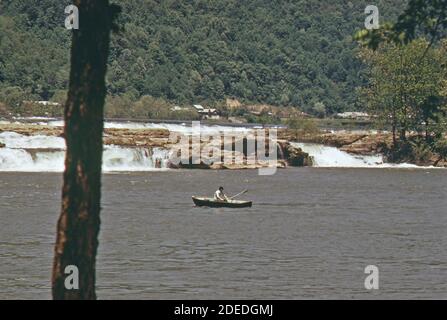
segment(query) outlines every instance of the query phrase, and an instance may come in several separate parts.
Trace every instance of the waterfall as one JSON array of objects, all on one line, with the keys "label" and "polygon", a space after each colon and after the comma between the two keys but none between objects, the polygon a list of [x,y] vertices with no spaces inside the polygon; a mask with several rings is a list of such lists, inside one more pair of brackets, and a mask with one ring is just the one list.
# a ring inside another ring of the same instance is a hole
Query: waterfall
[{"label": "waterfall", "polygon": [[[0,148],[0,171],[27,172],[61,172],[64,170],[65,144],[64,138],[47,136],[27,136],[9,132],[4,132],[0,134],[0,142],[4,143],[6,147]],[[147,148],[139,147],[135,148],[114,146],[105,146],[103,154],[103,171],[108,172],[149,171],[166,169],[170,151],[158,148]]]},{"label": "waterfall", "polygon": [[313,158],[314,167],[332,167],[355,168],[380,168],[389,167],[412,168],[418,167],[410,164],[390,164],[384,163],[383,156],[381,155],[373,155],[369,156],[349,154],[336,148],[317,144],[305,143],[292,143],[295,147],[299,147]]}]

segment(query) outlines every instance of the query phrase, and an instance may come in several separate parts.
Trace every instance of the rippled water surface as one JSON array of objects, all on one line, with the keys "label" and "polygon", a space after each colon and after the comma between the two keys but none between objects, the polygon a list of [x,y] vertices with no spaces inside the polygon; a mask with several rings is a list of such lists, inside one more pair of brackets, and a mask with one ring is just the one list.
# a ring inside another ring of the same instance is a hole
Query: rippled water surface
[{"label": "rippled water surface", "polygon": [[[102,223],[97,270],[97,292],[100,299],[274,298],[294,299],[299,298],[434,298],[447,299],[447,227],[446,192],[447,170],[355,169],[326,169],[306,168],[281,170],[274,176],[258,176],[256,171],[180,171],[113,174],[104,175]],[[50,298],[50,277],[55,229],[59,208],[61,175],[49,173],[0,173],[0,298],[13,299]],[[193,207],[191,195],[211,195],[219,185],[225,186],[227,193],[234,194],[246,188],[251,191],[242,197],[254,201],[254,207],[247,209],[210,209]],[[371,293],[364,288],[364,268],[371,264],[380,267],[380,289]]]}]

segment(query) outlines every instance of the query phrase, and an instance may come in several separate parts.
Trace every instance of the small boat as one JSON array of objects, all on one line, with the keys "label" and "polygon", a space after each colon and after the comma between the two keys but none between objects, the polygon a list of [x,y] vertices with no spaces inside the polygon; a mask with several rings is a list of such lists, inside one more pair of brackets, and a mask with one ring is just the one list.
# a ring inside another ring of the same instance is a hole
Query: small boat
[{"label": "small boat", "polygon": [[192,199],[195,205],[200,207],[204,206],[205,207],[218,207],[239,208],[249,207],[253,206],[251,201],[231,200],[225,201],[220,201],[213,199],[215,198],[198,197],[194,197],[193,195]]}]

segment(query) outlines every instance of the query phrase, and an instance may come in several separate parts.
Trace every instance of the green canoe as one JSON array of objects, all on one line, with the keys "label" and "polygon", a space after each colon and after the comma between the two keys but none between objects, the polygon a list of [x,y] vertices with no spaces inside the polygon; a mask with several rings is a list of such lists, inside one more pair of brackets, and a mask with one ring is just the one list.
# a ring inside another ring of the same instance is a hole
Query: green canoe
[{"label": "green canoe", "polygon": [[192,199],[195,205],[201,207],[219,207],[238,208],[251,207],[253,202],[249,201],[234,200],[222,201],[218,201],[213,198],[199,197],[194,197],[193,195]]}]

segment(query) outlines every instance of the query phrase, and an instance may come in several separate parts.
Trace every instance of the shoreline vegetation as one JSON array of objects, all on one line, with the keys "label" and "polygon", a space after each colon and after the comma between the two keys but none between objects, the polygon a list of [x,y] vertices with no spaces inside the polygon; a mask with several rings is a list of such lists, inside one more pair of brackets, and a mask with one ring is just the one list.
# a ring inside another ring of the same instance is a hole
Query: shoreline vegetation
[{"label": "shoreline vegetation", "polygon": [[[396,0],[381,5],[381,25],[379,29],[357,30],[364,23],[364,4],[337,1],[329,8],[317,1],[277,4],[259,1],[243,5],[218,1],[205,7],[200,3],[177,4],[140,3],[135,0],[120,3],[122,13],[116,22],[123,26],[120,34],[111,39],[105,89],[104,118],[124,118],[145,121],[169,119],[185,122],[217,117],[204,123],[219,124],[224,118],[233,125],[287,125],[292,134],[282,133],[290,142],[294,131],[300,133],[294,139],[301,142],[313,142],[336,147],[353,154],[381,153],[386,162],[439,166],[445,166],[447,155],[447,41],[445,37],[445,4],[435,1],[410,1],[402,14],[402,1]],[[1,4],[0,25],[6,32],[0,44],[0,52],[10,52],[0,66],[0,117],[29,116],[61,117],[67,97],[70,65],[68,55],[70,45],[69,33],[62,34],[58,12],[62,12],[65,4],[52,0],[43,0],[36,7],[8,2]],[[105,143],[132,141],[134,133],[116,131],[105,139]],[[364,113],[369,119],[334,119],[344,113]],[[215,110],[206,115],[196,105],[204,105],[206,110]],[[358,136],[357,130],[366,130],[366,136]],[[382,130],[381,134],[374,134],[369,130]],[[50,55],[53,59],[50,65],[47,60]]]},{"label": "shoreline vegetation", "polygon": [[[357,155],[381,154],[386,163],[409,163],[421,166],[447,167],[447,41],[444,33],[435,28],[429,32],[414,32],[419,23],[425,26],[430,25],[414,19],[412,26],[407,24],[406,15],[412,18],[416,8],[425,6],[418,2],[410,2],[410,10],[398,18],[395,26],[387,24],[375,31],[360,30],[347,42],[346,59],[330,59],[334,64],[314,64],[313,61],[326,61],[328,57],[320,48],[310,48],[294,37],[292,42],[284,41],[288,32],[275,33],[280,49],[291,49],[289,45],[295,43],[308,60],[304,56],[291,54],[294,50],[268,50],[246,44],[253,40],[247,33],[239,40],[226,38],[232,44],[243,45],[243,50],[235,50],[244,56],[249,53],[250,58],[242,65],[233,62],[242,60],[232,55],[234,49],[217,56],[208,55],[212,50],[198,50],[201,56],[209,57],[196,65],[196,50],[176,51],[183,45],[177,42],[155,50],[157,54],[146,55],[147,50],[139,51],[133,67],[125,63],[131,60],[133,47],[140,48],[141,42],[125,48],[121,69],[116,50],[119,46],[112,42],[109,76],[106,80],[103,116],[107,118],[125,118],[148,122],[161,120],[186,122],[200,120],[207,124],[220,124],[226,120],[230,125],[255,126],[280,126],[280,138],[285,144],[279,152],[286,157],[280,160],[281,167],[293,162],[297,165],[308,165],[312,162],[301,150],[291,146],[290,142],[307,142],[336,147],[343,151]],[[41,75],[29,84],[29,72],[5,72],[0,88],[0,117],[61,117],[67,97],[67,83],[47,81],[54,78],[55,69],[34,68]],[[104,143],[129,146],[167,146],[159,132],[118,129],[105,131]],[[23,21],[14,19],[25,9],[6,6],[7,17],[0,16],[0,25],[22,25]],[[444,8],[435,2],[424,4],[429,10],[423,14],[426,21],[439,18],[445,19]],[[18,69],[27,64],[21,61],[13,66]],[[253,13],[248,10],[243,14],[253,19]],[[255,44],[261,43],[269,37],[256,39]],[[289,153],[300,160],[287,160]],[[307,28],[301,28],[299,34],[305,36]],[[314,59],[321,52],[325,59]],[[152,70],[146,74],[139,73],[147,68]],[[331,43],[323,40],[323,48]],[[180,13],[188,8],[179,6]],[[341,52],[338,48],[327,52]],[[54,1],[43,1],[49,6]],[[347,62],[343,67],[339,61]]]},{"label": "shoreline vegetation", "polygon": [[[368,155],[382,154],[386,163],[409,163],[421,166],[447,167],[447,159],[440,154],[426,150],[417,150],[418,135],[410,136],[407,140],[408,145],[401,144],[398,150],[393,149],[393,140],[392,133],[386,131],[368,130],[321,130],[312,126],[310,130],[305,124],[303,129],[278,128],[278,157],[277,168],[283,168],[289,166],[312,166],[312,157],[301,149],[293,146],[291,142],[311,143],[334,147],[353,155],[370,156]],[[173,142],[169,140],[170,134],[169,130],[156,128],[133,129],[125,128],[105,128],[103,140],[105,145],[112,145],[124,147],[137,147],[171,149]],[[40,135],[63,137],[63,127],[26,123],[0,123],[0,132],[14,132],[25,136]],[[197,168],[208,169],[253,169],[265,167],[269,165],[266,161],[258,161],[254,164],[246,163],[247,154],[243,154],[244,162],[240,163],[224,164],[223,161],[210,164],[201,163],[195,165],[191,164],[169,165],[170,168],[180,168],[193,169]],[[229,145],[221,144],[222,156],[227,152],[233,152],[236,141]],[[207,145],[208,141],[201,139],[201,149]],[[213,123],[217,125],[227,125],[224,123]],[[190,141],[189,149],[194,147]],[[243,141],[245,149],[247,141]],[[0,148],[5,147],[0,142]],[[232,157],[238,157],[235,152]]]}]

